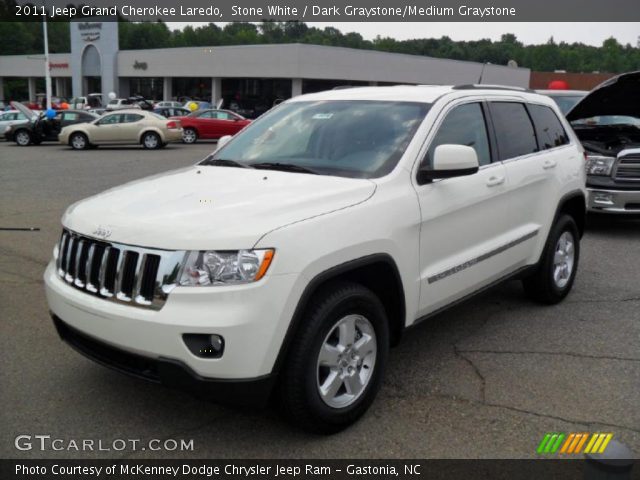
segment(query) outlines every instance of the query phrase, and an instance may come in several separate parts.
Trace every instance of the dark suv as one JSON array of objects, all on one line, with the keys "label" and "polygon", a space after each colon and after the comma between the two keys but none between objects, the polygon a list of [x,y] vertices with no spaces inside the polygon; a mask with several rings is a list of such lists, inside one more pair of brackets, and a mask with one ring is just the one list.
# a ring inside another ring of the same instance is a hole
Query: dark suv
[{"label": "dark suv", "polygon": [[48,118],[44,111],[36,113],[19,102],[12,102],[13,106],[24,114],[30,120],[26,123],[10,126],[5,133],[5,137],[7,141],[14,141],[20,146],[27,146],[33,144],[37,145],[45,141],[58,141],[58,135],[63,127],[74,124],[87,122],[95,120],[98,116],[92,113],[81,110],[58,110],[53,118]]}]

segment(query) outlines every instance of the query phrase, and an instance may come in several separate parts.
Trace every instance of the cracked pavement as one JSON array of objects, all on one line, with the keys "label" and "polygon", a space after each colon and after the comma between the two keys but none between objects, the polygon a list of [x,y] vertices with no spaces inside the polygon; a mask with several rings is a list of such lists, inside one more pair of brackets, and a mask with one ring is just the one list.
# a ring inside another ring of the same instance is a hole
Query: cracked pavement
[{"label": "cracked pavement", "polygon": [[[174,145],[156,153],[135,148],[105,148],[79,153],[57,145],[21,148],[0,141],[0,227],[39,227],[37,232],[0,231],[0,393],[2,438],[0,456],[12,458],[189,458],[532,458],[542,436],[549,431],[608,431],[640,455],[640,221],[593,218],[583,242],[578,277],[572,294],[559,306],[539,306],[524,299],[519,282],[509,282],[409,330],[400,345],[392,350],[383,388],[368,414],[351,429],[328,438],[308,435],[283,422],[274,410],[240,411],[197,400],[187,394],[120,375],[88,361],[60,342],[48,317],[41,276],[60,232],[60,216],[69,204],[110,187],[168,169],[191,164],[212,151],[216,144]],[[17,451],[13,439],[20,434],[45,434],[64,439],[179,439],[194,440],[194,452],[77,452]]]}]

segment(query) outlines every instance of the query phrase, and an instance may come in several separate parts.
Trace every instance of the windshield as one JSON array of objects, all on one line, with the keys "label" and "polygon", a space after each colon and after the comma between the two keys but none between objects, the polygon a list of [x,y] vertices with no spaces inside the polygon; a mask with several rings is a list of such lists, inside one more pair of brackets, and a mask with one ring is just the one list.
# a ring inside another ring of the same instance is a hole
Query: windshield
[{"label": "windshield", "polygon": [[586,94],[578,95],[549,95],[556,103],[560,109],[564,116],[569,112]]},{"label": "windshield", "polygon": [[601,126],[624,125],[640,127],[640,118],[621,115],[607,115],[603,116],[597,116],[573,121],[571,124],[575,126],[579,125],[596,126]]},{"label": "windshield", "polygon": [[245,129],[233,141],[201,163],[219,164],[224,161],[251,167],[278,166],[298,167],[297,171],[307,170],[320,174],[359,178],[373,178],[385,175],[393,169],[401,157],[429,109],[431,104],[408,102],[376,101],[315,101],[285,103],[268,113]]}]

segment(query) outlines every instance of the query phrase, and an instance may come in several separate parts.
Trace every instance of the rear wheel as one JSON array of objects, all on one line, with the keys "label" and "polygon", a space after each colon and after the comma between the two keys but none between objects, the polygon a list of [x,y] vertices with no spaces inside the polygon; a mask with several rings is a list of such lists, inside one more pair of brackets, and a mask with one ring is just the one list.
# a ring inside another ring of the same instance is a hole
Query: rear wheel
[{"label": "rear wheel", "polygon": [[78,150],[83,150],[89,147],[89,143],[87,137],[82,133],[77,132],[71,135],[69,143],[73,149]]},{"label": "rear wheel", "polygon": [[184,143],[188,144],[192,144],[196,142],[198,137],[197,133],[194,129],[190,128],[184,128],[182,138]]},{"label": "rear wheel", "polygon": [[160,148],[162,143],[159,135],[153,132],[148,132],[143,135],[142,139],[142,143],[145,149],[156,149]]},{"label": "rear wheel", "polygon": [[567,296],[573,285],[578,265],[580,249],[579,238],[579,232],[575,221],[570,215],[561,215],[552,228],[536,271],[533,275],[523,280],[523,284],[526,294],[531,298],[542,303],[553,304],[558,303]]},{"label": "rear wheel", "polygon": [[347,282],[340,282],[324,289],[314,297],[306,311],[303,326],[289,352],[281,379],[280,390],[281,405],[288,419],[305,430],[326,434],[340,431],[356,421],[371,405],[380,387],[388,354],[389,342],[389,330],[385,310],[379,299],[369,290],[358,284]]},{"label": "rear wheel", "polygon": [[15,141],[17,145],[22,146],[27,146],[31,144],[32,140],[32,138],[31,133],[27,130],[22,129],[15,133]]}]

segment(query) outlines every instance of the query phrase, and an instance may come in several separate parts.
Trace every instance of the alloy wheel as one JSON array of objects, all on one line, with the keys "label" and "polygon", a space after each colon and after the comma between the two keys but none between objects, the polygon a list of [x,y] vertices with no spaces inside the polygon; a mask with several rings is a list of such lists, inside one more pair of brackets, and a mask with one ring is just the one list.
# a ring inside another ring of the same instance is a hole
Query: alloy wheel
[{"label": "alloy wheel", "polygon": [[559,238],[556,245],[553,263],[553,278],[555,283],[558,288],[564,288],[569,281],[573,272],[575,257],[574,238],[570,232],[566,231],[565,230]]},{"label": "alloy wheel", "polygon": [[333,408],[343,408],[352,404],[363,394],[373,375],[373,371],[376,362],[377,344],[375,331],[370,321],[362,315],[352,314],[341,318],[331,329],[322,344],[318,355],[317,366],[317,386],[319,394],[324,403]]}]

